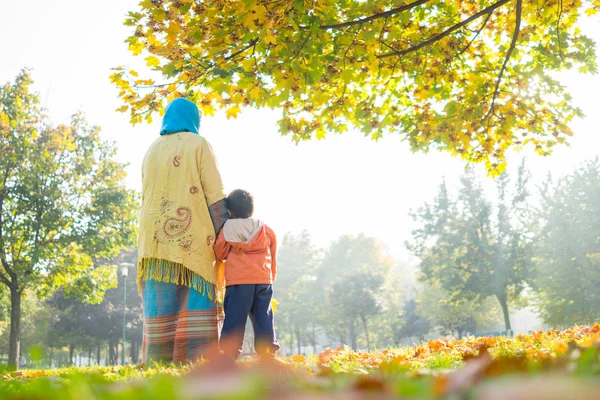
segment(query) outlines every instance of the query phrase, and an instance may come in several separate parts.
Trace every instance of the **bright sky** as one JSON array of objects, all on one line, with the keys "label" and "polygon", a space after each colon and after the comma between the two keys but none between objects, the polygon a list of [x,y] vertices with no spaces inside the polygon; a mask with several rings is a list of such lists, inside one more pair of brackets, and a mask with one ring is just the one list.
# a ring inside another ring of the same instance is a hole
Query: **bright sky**
[{"label": "bright sky", "polygon": [[[433,198],[443,177],[451,184],[456,183],[465,165],[460,161],[442,153],[412,154],[399,137],[388,137],[376,144],[358,134],[331,135],[325,140],[295,145],[277,132],[277,112],[245,110],[237,120],[227,120],[223,114],[203,119],[201,134],[211,142],[217,155],[227,190],[244,187],[255,195],[257,215],[280,234],[309,230],[318,245],[323,246],[341,235],[363,233],[377,237],[399,258],[409,258],[404,246],[413,225],[408,213]],[[116,90],[109,81],[110,68],[120,65],[136,66],[144,61],[131,56],[123,42],[130,32],[122,23],[126,12],[137,8],[136,0],[83,1],[79,0],[0,0],[0,83],[12,81],[22,67],[32,68],[35,87],[54,122],[66,122],[78,110],[84,111],[90,123],[101,126],[104,138],[116,141],[119,148],[119,160],[129,163],[127,185],[139,190],[141,186],[141,162],[147,148],[158,136],[159,124],[131,126],[126,115],[113,111],[120,106]],[[515,166],[525,154],[536,181],[541,181],[549,171],[558,176],[566,174],[585,160],[598,155],[600,146],[600,114],[597,107],[597,95],[600,91],[600,76],[562,75],[576,101],[588,117],[573,124],[575,135],[569,148],[563,147],[547,158],[536,156],[529,151],[511,157],[511,165]],[[588,20],[583,29],[600,42],[600,23]]]}]

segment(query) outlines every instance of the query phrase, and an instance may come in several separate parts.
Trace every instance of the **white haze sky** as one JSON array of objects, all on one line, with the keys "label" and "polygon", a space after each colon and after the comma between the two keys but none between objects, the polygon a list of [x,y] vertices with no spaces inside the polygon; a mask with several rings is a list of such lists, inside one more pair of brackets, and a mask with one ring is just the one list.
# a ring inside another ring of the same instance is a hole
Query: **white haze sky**
[{"label": "white haze sky", "polygon": [[[277,130],[278,111],[245,110],[237,120],[227,120],[222,113],[203,119],[201,133],[211,142],[217,155],[227,191],[240,187],[250,190],[255,196],[257,216],[273,227],[279,235],[306,229],[311,233],[317,245],[324,246],[341,235],[363,233],[379,238],[399,259],[410,259],[404,245],[414,224],[407,213],[433,198],[444,176],[450,185],[456,184],[465,166],[463,162],[443,153],[413,154],[399,136],[389,136],[375,144],[357,132],[328,136],[326,140],[294,145],[288,137],[281,137]],[[35,86],[50,117],[55,123],[66,123],[77,110],[84,111],[90,123],[101,126],[103,138],[117,141],[119,161],[129,163],[127,184],[134,189],[141,189],[141,163],[146,149],[158,136],[160,121],[131,127],[127,115],[114,112],[120,105],[115,87],[109,81],[110,68],[121,65],[134,67],[143,63],[143,58],[131,56],[123,42],[130,32],[122,23],[126,12],[137,8],[137,0],[28,0],[0,0],[0,83],[11,81],[24,66],[32,69]],[[516,167],[521,157],[526,156],[535,182],[541,182],[549,171],[556,176],[566,175],[585,160],[598,155],[600,146],[598,96],[600,92],[600,77],[565,72],[560,78],[569,87],[577,105],[583,109],[588,117],[573,124],[575,134],[568,147],[561,147],[550,157],[542,158],[528,150],[510,156],[510,168]],[[583,30],[600,42],[600,23],[595,19],[585,21]]]}]

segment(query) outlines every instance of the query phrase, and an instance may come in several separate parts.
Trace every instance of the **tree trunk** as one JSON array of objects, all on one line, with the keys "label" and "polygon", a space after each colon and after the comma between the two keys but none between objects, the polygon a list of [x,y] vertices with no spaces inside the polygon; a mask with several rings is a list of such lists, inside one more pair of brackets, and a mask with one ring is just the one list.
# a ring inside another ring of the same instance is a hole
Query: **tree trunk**
[{"label": "tree trunk", "polygon": [[297,326],[296,330],[297,348],[297,354],[301,354],[301,342],[299,329]]},{"label": "tree trunk", "polygon": [[136,342],[135,340],[131,340],[130,343],[130,359],[131,364],[137,364],[136,349]]},{"label": "tree trunk", "polygon": [[350,325],[350,333],[351,343],[352,349],[356,351],[358,350],[357,341],[357,337],[355,329],[355,321],[353,320],[351,320]]},{"label": "tree trunk", "polygon": [[101,347],[99,343],[97,346],[97,365],[100,365],[101,363]]},{"label": "tree trunk", "polygon": [[366,318],[365,316],[361,315],[361,318],[363,325],[366,337],[367,346],[367,350],[370,350],[370,341],[368,328]]},{"label": "tree trunk", "polygon": [[92,365],[92,351],[91,347],[89,348],[88,349],[88,366],[91,367]]},{"label": "tree trunk", "polygon": [[507,298],[506,294],[502,294],[504,295],[497,296],[498,299],[501,305],[501,306],[503,313],[505,325],[506,330],[508,331],[512,330],[509,315],[509,310],[507,302]]},{"label": "tree trunk", "polygon": [[316,343],[317,345],[316,333],[315,329],[315,325],[313,322],[312,327],[312,337],[313,353],[316,354],[317,354]]},{"label": "tree trunk", "polygon": [[9,351],[8,367],[17,370],[19,368],[20,340],[21,329],[20,325],[21,319],[21,297],[22,293],[18,290],[18,286],[15,281],[10,289],[11,295],[11,315],[10,328]]},{"label": "tree trunk", "polygon": [[114,350],[112,338],[109,338],[108,348],[108,352],[107,356],[108,360],[108,365],[114,365]]},{"label": "tree trunk", "polygon": [[74,358],[73,360],[74,354],[74,349],[75,351],[74,345],[70,344],[69,347],[69,365],[73,365],[74,363]]}]

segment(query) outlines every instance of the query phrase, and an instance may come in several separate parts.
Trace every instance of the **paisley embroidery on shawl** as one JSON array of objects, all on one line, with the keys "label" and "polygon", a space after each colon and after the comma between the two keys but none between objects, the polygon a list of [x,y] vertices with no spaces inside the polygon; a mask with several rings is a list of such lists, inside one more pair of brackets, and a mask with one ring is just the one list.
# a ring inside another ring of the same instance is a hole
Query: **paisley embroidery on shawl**
[{"label": "paisley embroidery on shawl", "polygon": [[167,219],[163,227],[165,235],[168,237],[174,237],[183,235],[189,228],[191,224],[192,218],[192,213],[190,208],[186,207],[179,207],[176,213],[179,218],[173,217]]},{"label": "paisley embroidery on shawl", "polygon": [[192,222],[192,210],[187,207],[176,207],[175,202],[167,199],[163,199],[160,204],[160,217],[155,220],[155,230],[153,240],[160,243],[166,243],[176,245],[186,253],[191,254],[193,245],[193,235],[189,232]]}]

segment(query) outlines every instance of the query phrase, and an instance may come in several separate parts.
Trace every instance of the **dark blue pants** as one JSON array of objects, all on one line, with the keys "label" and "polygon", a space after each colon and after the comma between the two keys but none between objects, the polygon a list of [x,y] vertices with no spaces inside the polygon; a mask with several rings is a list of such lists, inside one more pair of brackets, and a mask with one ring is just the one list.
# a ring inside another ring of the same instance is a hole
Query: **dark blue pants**
[{"label": "dark blue pants", "polygon": [[224,302],[225,319],[221,334],[221,347],[225,356],[235,359],[241,354],[247,318],[250,317],[253,326],[255,339],[255,351],[262,356],[273,354],[280,348],[275,336],[273,311],[271,305],[273,290],[272,285],[262,284],[243,284],[228,286],[226,290]]}]

